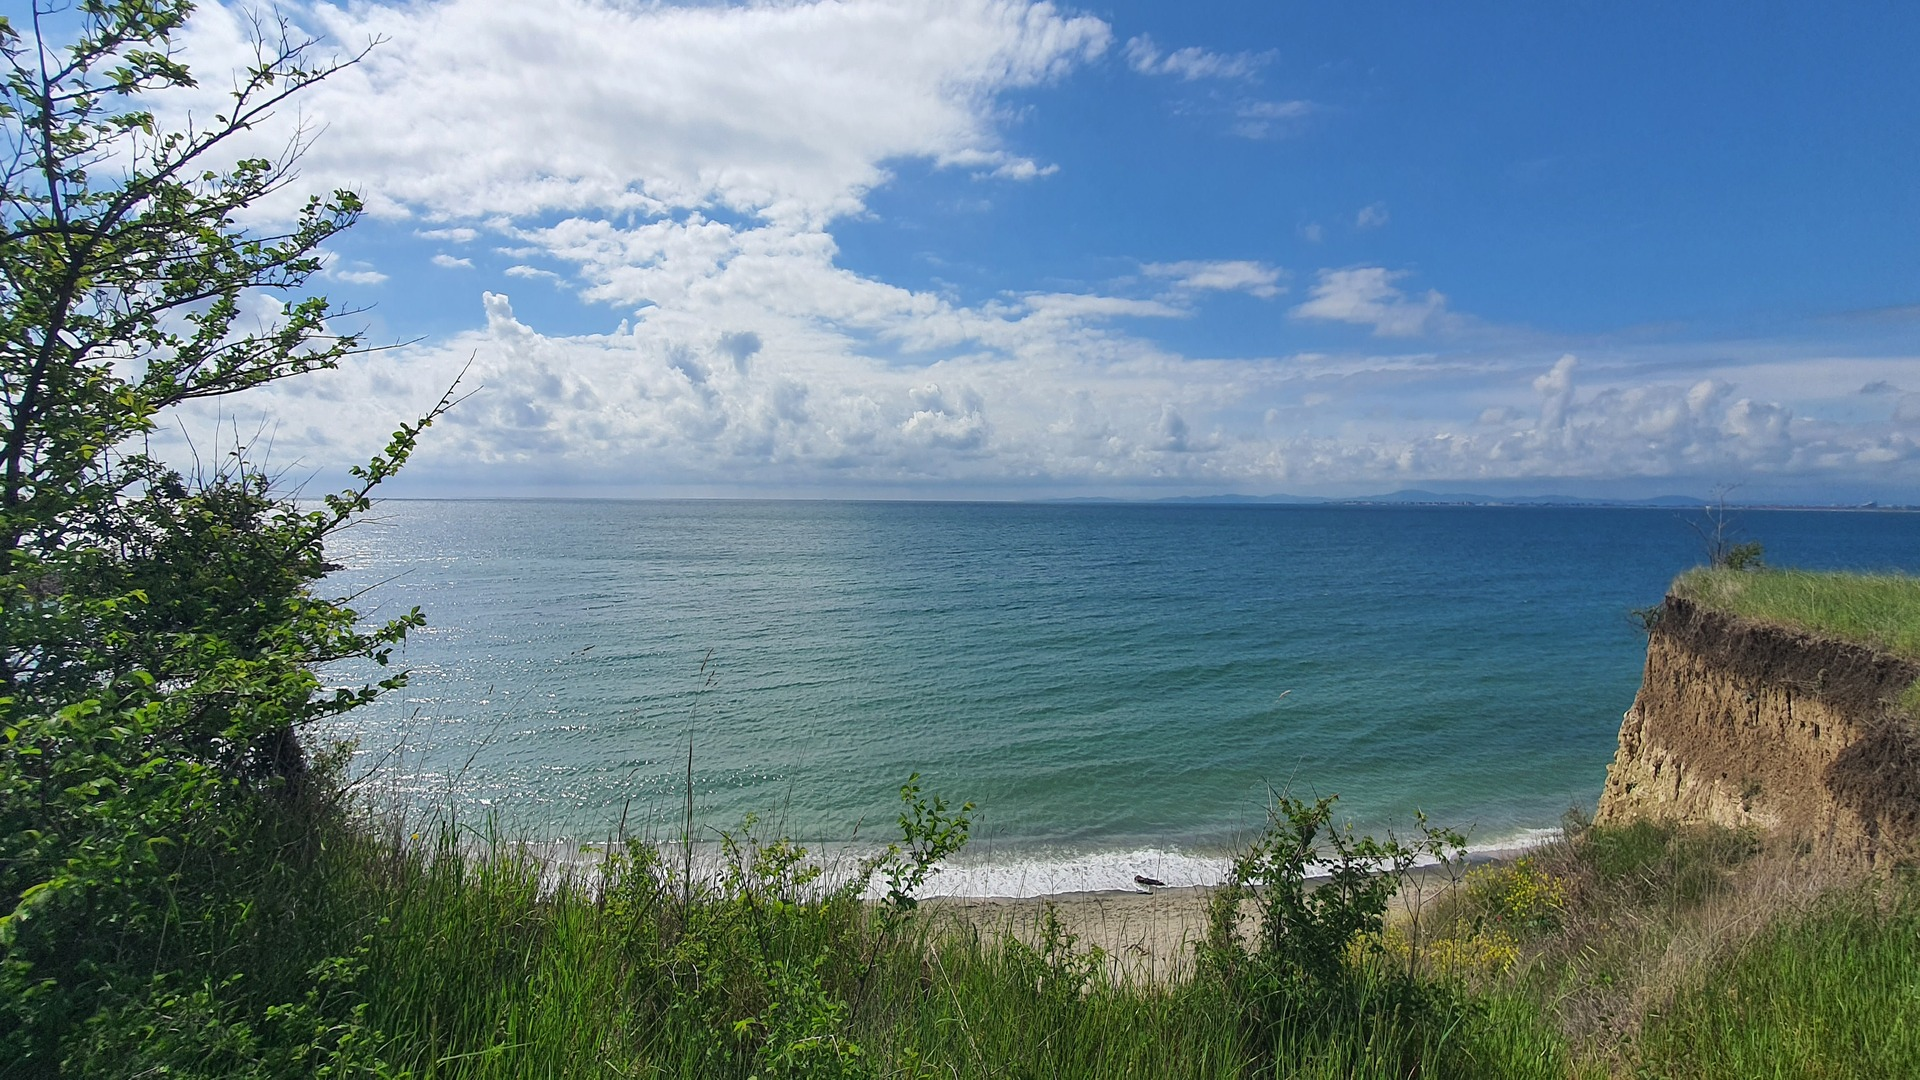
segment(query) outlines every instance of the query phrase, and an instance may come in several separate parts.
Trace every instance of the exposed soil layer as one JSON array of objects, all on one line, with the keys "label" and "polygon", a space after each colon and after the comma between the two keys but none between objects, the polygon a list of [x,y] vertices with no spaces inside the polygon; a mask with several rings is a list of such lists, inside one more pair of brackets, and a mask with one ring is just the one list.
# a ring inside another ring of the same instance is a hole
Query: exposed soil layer
[{"label": "exposed soil layer", "polygon": [[1643,684],[1625,718],[1598,812],[1601,822],[1646,817],[1750,826],[1797,839],[1841,861],[1875,867],[1920,861],[1920,736],[1895,701],[1920,675],[1920,663],[1856,645],[1727,615],[1669,595],[1651,632]]}]

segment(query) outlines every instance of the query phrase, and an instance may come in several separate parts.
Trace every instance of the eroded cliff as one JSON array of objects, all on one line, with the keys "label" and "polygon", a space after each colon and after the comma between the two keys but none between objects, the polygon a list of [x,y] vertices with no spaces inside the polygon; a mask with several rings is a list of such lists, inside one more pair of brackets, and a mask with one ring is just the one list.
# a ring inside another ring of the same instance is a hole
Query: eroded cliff
[{"label": "eroded cliff", "polygon": [[1880,866],[1920,861],[1920,733],[1895,701],[1920,675],[1920,664],[1858,645],[1737,618],[1670,595],[1651,630],[1643,683],[1624,721],[1596,819],[1615,823],[1640,816],[1751,827],[1794,838],[1847,863]]}]

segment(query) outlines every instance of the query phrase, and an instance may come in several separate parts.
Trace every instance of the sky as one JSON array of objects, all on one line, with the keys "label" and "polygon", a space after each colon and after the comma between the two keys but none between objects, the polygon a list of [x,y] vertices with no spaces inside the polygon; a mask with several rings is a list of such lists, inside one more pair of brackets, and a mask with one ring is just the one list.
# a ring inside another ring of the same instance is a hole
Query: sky
[{"label": "sky", "polygon": [[[1734,490],[1736,498],[1821,503],[1920,502],[1920,71],[1920,8],[1912,5],[1119,3],[1081,7],[992,0],[660,4],[583,0],[301,4],[279,10],[332,56],[372,49],[254,134],[270,150],[300,127],[309,137],[294,188],[253,220],[266,228],[304,192],[352,188],[369,206],[314,283],[387,350],[196,411],[159,437],[172,451],[257,432],[278,466],[326,487],[464,372],[464,401],[430,433],[392,495],[997,498],[1243,494],[1356,495],[1406,489],[1635,497]],[[209,115],[250,49],[243,6],[205,2],[181,39],[201,88],[162,101],[163,119]]]}]

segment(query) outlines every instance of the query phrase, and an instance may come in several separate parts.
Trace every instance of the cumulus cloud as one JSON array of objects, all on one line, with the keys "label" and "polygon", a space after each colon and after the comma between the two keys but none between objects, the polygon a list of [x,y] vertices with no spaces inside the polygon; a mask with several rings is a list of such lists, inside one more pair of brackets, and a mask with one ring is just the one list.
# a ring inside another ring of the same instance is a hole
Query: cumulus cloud
[{"label": "cumulus cloud", "polygon": [[[410,348],[403,363],[365,358],[323,375],[272,387],[265,392],[276,412],[295,412],[321,401],[358,400],[381,406],[337,417],[336,432],[350,442],[375,440],[412,401],[429,400],[471,356],[470,382],[484,387],[442,422],[420,459],[421,467],[506,470],[535,464],[604,483],[669,483],[684,479],[777,483],[798,477],[884,484],[931,478],[973,478],[1130,472],[1185,438],[1181,411],[1212,411],[1237,392],[1212,379],[1185,386],[1183,364],[1119,339],[1077,338],[1094,359],[1064,347],[979,352],[928,366],[904,366],[848,352],[841,339],[734,329],[700,339],[643,321],[620,334],[544,336],[518,318],[508,297],[489,292],[484,298],[485,327],[435,346]],[[1034,297],[981,322],[1015,326],[1031,318],[1066,319],[1046,340],[1085,329],[1060,298]],[[1096,362],[1111,371],[1102,386],[1072,390]],[[289,434],[281,449],[296,454],[318,449]]]},{"label": "cumulus cloud", "polygon": [[[1286,490],[1290,485],[1370,485],[1415,480],[1519,480],[1529,477],[1820,477],[1866,468],[1912,480],[1920,471],[1913,428],[1823,424],[1740,384],[1735,370],[1685,380],[1647,379],[1639,364],[1610,365],[1569,355],[1490,369],[1481,361],[1357,354],[1204,361],[1173,356],[1098,323],[1121,307],[1035,296],[967,315],[979,328],[944,360],[908,364],[851,350],[843,335],[793,333],[761,312],[756,323],[638,321],[614,333],[565,336],[545,335],[519,319],[505,295],[485,295],[483,329],[269,388],[262,406],[281,417],[324,410],[327,437],[282,429],[276,451],[310,461],[349,446],[374,447],[414,403],[431,400],[471,357],[468,385],[481,387],[424,443],[415,476],[501,484],[518,477],[557,476],[609,493],[670,493],[685,484],[735,490],[952,490],[954,485],[1038,484],[1100,490],[1174,485],[1181,490]],[[1897,371],[1914,357],[1850,363],[1850,371]]]},{"label": "cumulus cloud", "polygon": [[1245,80],[1252,77],[1274,57],[1271,52],[1222,54],[1192,46],[1164,52],[1149,35],[1139,35],[1128,40],[1124,49],[1125,58],[1134,72],[1151,76],[1171,76],[1186,81],[1209,79]]},{"label": "cumulus cloud", "polygon": [[[1498,434],[1448,439],[1446,453],[1458,468],[1479,467],[1480,476],[1498,474],[1577,476],[1800,476],[1875,460],[1886,463],[1912,459],[1914,444],[1893,432],[1852,431],[1799,418],[1787,406],[1740,393],[1737,385],[1717,377],[1685,382],[1645,382],[1612,378],[1590,389],[1580,386],[1581,361],[1566,354],[1530,381],[1537,401],[1535,419],[1529,424],[1518,409],[1489,407],[1480,417],[1480,426],[1505,429]],[[1438,454],[1434,444],[1416,448],[1430,460]]]},{"label": "cumulus cloud", "polygon": [[452,256],[445,253],[436,253],[431,260],[433,265],[448,269],[471,269],[473,266],[472,259]]},{"label": "cumulus cloud", "polygon": [[987,433],[987,424],[983,413],[984,403],[980,394],[970,388],[942,389],[937,382],[909,389],[908,396],[912,412],[899,426],[900,432],[914,442],[950,449],[976,449],[984,443]]},{"label": "cumulus cloud", "polygon": [[[277,450],[310,466],[337,466],[370,452],[471,360],[471,397],[424,442],[415,473],[494,491],[559,475],[612,494],[707,488],[952,491],[947,485],[1183,486],[1188,490],[1250,490],[1404,479],[1703,473],[1743,469],[1812,477],[1870,462],[1885,475],[1915,476],[1920,403],[1897,397],[1893,419],[1849,426],[1813,418],[1793,406],[1807,369],[1790,357],[1771,369],[1690,355],[1685,378],[1648,378],[1656,363],[1468,348],[1442,294],[1407,290],[1404,272],[1369,266],[1322,270],[1291,317],[1371,328],[1379,350],[1201,360],[1179,355],[1145,337],[1143,320],[1194,320],[1206,293],[1281,296],[1287,275],[1263,261],[1167,259],[1107,292],[1025,286],[974,303],[856,273],[839,264],[835,231],[906,158],[997,180],[1044,183],[1049,166],[1009,138],[1005,93],[1065,77],[1110,46],[1105,23],[1017,0],[887,1],[674,7],[573,0],[529,8],[461,0],[428,0],[403,6],[312,6],[295,14],[344,42],[388,38],[367,62],[314,89],[306,119],[327,129],[303,163],[303,179],[318,189],[350,181],[380,216],[443,244],[497,241],[509,277],[564,282],[585,300],[612,306],[609,333],[558,335],[528,324],[499,291],[480,296],[471,330],[267,388],[249,401],[283,419]],[[201,71],[230,66],[242,37],[227,8],[207,4],[190,27]],[[1234,58],[1140,44],[1156,75],[1227,78]],[[1914,357],[1834,362],[1822,384],[1849,387],[1901,379]],[[1233,104],[1249,135],[1271,134],[1312,112],[1303,101]],[[1392,351],[1390,339],[1449,332],[1447,351]],[[385,275],[358,263],[327,267],[334,280],[377,284]]]},{"label": "cumulus cloud", "polygon": [[1567,416],[1573,394],[1573,372],[1577,365],[1577,357],[1565,355],[1558,359],[1549,371],[1533,380],[1533,387],[1543,398],[1538,430],[1549,433],[1562,432],[1567,428]]},{"label": "cumulus cloud", "polygon": [[1182,453],[1188,452],[1193,448],[1189,446],[1189,426],[1175,406],[1168,404],[1162,407],[1161,415],[1154,429],[1156,448],[1171,452]]},{"label": "cumulus cloud", "polygon": [[[478,218],[601,209],[650,214],[716,206],[784,222],[814,225],[860,209],[865,192],[885,180],[888,159],[921,158],[1018,176],[1042,171],[1001,145],[993,95],[1054,80],[1107,49],[1111,33],[1102,21],[1016,0],[960,0],[936,5],[900,0],[673,7],[581,0],[510,6],[481,0],[443,0],[400,6],[315,4],[296,17],[338,42],[383,41],[362,63],[328,80],[301,98],[309,126],[328,129],[301,163],[314,189],[351,181],[376,215]],[[235,5],[206,5],[188,26],[187,60],[200,70],[227,70],[247,61],[244,17]],[[198,104],[218,109],[218,91],[209,90]]]},{"label": "cumulus cloud", "polygon": [[1375,202],[1361,209],[1356,216],[1355,227],[1364,230],[1382,227],[1390,221],[1390,214],[1384,202]]},{"label": "cumulus cloud", "polygon": [[[1053,170],[1003,145],[1004,112],[996,95],[1060,78],[1107,49],[1111,33],[1102,21],[1019,0],[881,0],[741,6],[633,6],[602,0],[560,0],[537,9],[463,0],[401,5],[312,6],[298,16],[338,41],[384,40],[364,61],[303,95],[308,126],[328,129],[302,160],[303,181],[318,190],[351,181],[377,217],[423,217],[438,223],[419,232],[453,239],[478,232],[469,219],[508,239],[514,277],[562,277],[536,260],[570,265],[582,299],[626,306],[664,332],[701,334],[709,320],[730,321],[736,309],[772,310],[771,330],[815,342],[882,332],[890,348],[941,348],[984,332],[999,344],[1064,317],[1065,301],[1027,303],[1024,318],[953,310],[940,301],[835,267],[832,223],[863,210],[866,193],[889,177],[888,163],[907,157],[1011,180],[1038,181]],[[244,62],[244,22],[232,8],[209,6],[190,24],[189,60],[204,71]],[[1095,297],[1074,318],[1178,314],[1159,302]]]},{"label": "cumulus cloud", "polygon": [[1446,299],[1439,291],[1429,290],[1421,296],[1409,296],[1393,283],[1407,275],[1405,271],[1392,271],[1378,266],[1320,271],[1307,301],[1292,310],[1296,318],[1339,322],[1371,326],[1376,336],[1401,337],[1420,335],[1441,327],[1446,315]]}]

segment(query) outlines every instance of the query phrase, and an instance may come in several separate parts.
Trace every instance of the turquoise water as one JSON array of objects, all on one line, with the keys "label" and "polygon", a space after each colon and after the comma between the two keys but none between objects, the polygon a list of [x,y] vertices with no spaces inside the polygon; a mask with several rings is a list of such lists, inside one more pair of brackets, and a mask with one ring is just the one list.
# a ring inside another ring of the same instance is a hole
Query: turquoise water
[{"label": "turquoise water", "polygon": [[[929,789],[979,805],[968,891],[1045,891],[1128,880],[1141,867],[1167,879],[1203,880],[1235,839],[1260,821],[1268,789],[1334,795],[1362,827],[1405,826],[1416,808],[1491,845],[1552,827],[1569,806],[1593,804],[1639,674],[1645,644],[1626,612],[1657,601],[1674,573],[1699,560],[1700,542],[1679,514],[1668,510],[772,502],[426,501],[386,503],[335,545],[336,585],[374,615],[422,607],[430,622],[404,649],[412,685],[347,718],[335,733],[359,739],[362,765],[382,761],[373,786],[423,807],[498,818],[515,835],[592,841],[618,826],[664,835],[678,828],[691,739],[697,819],[718,828],[756,811],[796,838],[831,842],[889,835],[900,782],[917,770]],[[1920,514],[1749,511],[1739,523],[1781,565],[1920,571]]]}]

